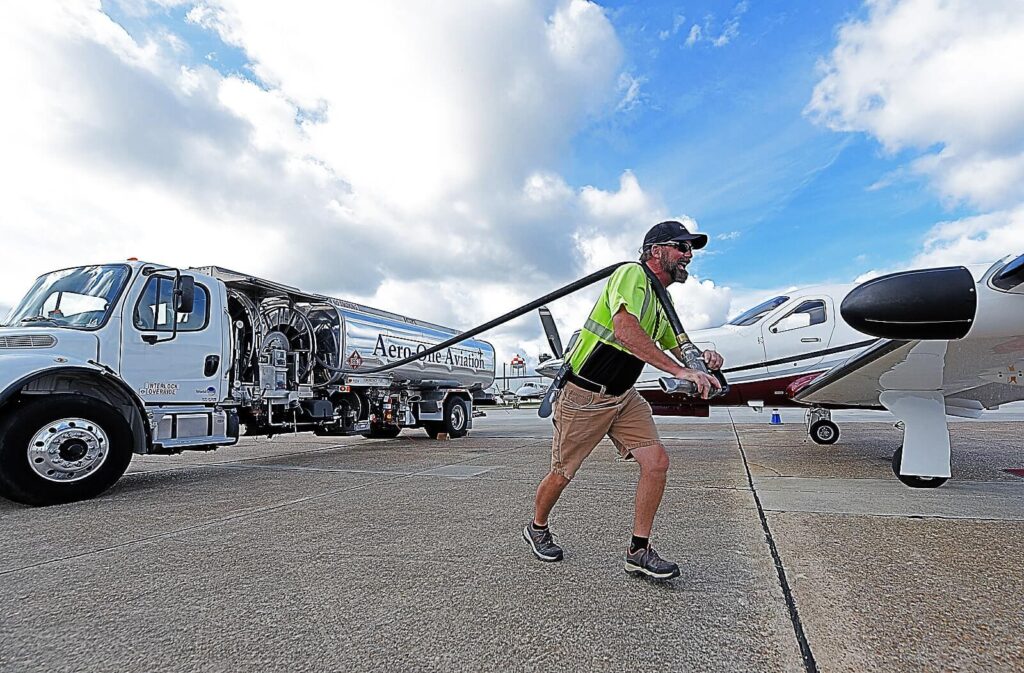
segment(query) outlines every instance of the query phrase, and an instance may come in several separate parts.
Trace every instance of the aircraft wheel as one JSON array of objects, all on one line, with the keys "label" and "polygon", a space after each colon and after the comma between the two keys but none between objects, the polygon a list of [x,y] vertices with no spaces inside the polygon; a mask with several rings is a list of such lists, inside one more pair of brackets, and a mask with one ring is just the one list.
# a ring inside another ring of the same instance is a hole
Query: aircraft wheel
[{"label": "aircraft wheel", "polygon": [[907,486],[914,488],[937,488],[944,484],[949,479],[944,477],[926,477],[914,475],[901,475],[900,469],[902,458],[902,445],[894,454],[892,458],[892,470],[897,479]]},{"label": "aircraft wheel", "polygon": [[839,440],[840,433],[838,425],[830,420],[819,420],[812,424],[809,430],[809,435],[814,442],[823,445],[830,445],[835,443]]}]

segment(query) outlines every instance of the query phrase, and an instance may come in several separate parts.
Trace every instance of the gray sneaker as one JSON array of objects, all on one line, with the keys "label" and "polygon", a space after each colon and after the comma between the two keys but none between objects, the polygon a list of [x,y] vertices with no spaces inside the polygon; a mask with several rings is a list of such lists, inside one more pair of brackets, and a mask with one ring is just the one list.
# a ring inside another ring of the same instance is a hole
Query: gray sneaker
[{"label": "gray sneaker", "polygon": [[535,556],[540,560],[546,562],[554,562],[561,561],[563,557],[562,549],[558,545],[554,543],[552,534],[549,529],[541,530],[535,530],[531,524],[527,524],[524,528],[522,533],[523,537],[529,544]]},{"label": "gray sneaker", "polygon": [[660,558],[649,544],[647,547],[633,552],[627,551],[624,568],[627,573],[635,576],[646,575],[652,578],[661,580],[675,578],[681,574],[677,564]]}]

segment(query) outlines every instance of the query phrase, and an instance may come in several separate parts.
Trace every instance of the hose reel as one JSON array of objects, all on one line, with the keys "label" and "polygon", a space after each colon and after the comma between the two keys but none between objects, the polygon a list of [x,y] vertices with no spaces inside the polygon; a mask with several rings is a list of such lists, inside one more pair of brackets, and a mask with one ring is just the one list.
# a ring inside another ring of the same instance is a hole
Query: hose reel
[{"label": "hose reel", "polygon": [[267,331],[263,338],[259,348],[259,363],[280,367],[281,363],[277,359],[283,351],[294,365],[293,374],[296,383],[306,383],[315,362],[316,354],[316,340],[313,327],[308,317],[302,311],[289,301],[278,298],[271,298],[260,303],[260,317]]}]

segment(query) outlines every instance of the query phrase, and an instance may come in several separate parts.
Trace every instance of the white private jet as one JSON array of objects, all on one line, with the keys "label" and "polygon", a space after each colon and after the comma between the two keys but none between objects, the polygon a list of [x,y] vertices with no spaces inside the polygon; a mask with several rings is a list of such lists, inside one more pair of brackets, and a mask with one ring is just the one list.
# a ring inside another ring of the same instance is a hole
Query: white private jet
[{"label": "white private jet", "polygon": [[539,400],[547,390],[548,386],[544,384],[536,382],[527,382],[515,391],[516,398],[520,401]]},{"label": "white private jet", "polygon": [[[808,435],[817,443],[830,445],[839,439],[839,428],[831,419],[831,409],[889,409],[904,425],[903,445],[893,456],[893,471],[902,483],[914,487],[938,487],[950,477],[950,446],[946,415],[974,418],[1003,404],[1024,399],[1024,255],[1011,255],[991,265],[914,270],[882,276],[859,285],[809,287],[767,300],[720,327],[690,332],[690,336],[700,348],[712,348],[725,356],[729,394],[709,401],[665,393],[658,381],[665,374],[647,366],[636,387],[658,415],[708,416],[710,404],[755,407],[806,406]],[[556,358],[536,368],[539,373],[552,377],[561,365],[561,342],[548,310],[541,308],[541,320]]]}]

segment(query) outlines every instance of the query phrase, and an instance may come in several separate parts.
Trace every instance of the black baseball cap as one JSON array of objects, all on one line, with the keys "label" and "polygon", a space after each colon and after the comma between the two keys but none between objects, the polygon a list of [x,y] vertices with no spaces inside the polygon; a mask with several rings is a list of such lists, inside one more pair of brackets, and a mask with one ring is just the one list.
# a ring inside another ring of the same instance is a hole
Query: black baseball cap
[{"label": "black baseball cap", "polygon": [[691,241],[694,249],[704,248],[708,241],[707,235],[698,233],[692,235],[683,224],[677,221],[670,220],[661,222],[653,226],[647,233],[644,239],[643,248],[648,249],[651,245],[682,241]]}]

